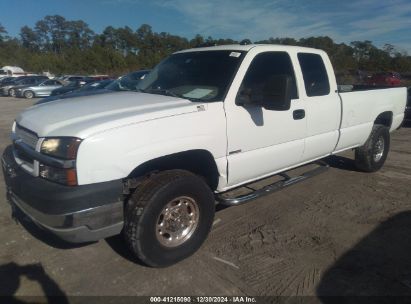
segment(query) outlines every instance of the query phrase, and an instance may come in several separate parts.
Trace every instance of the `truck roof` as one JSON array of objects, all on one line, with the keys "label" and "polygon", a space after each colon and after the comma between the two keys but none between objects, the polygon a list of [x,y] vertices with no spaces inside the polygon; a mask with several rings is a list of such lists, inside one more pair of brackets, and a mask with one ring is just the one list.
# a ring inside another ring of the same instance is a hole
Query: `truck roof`
[{"label": "truck roof", "polygon": [[311,48],[296,46],[285,45],[273,44],[249,44],[245,45],[235,44],[225,45],[205,47],[195,48],[188,49],[176,52],[177,53],[191,52],[206,51],[222,50],[241,51],[248,51],[254,48],[264,48],[268,50],[283,51],[288,51],[292,50],[297,51],[311,52],[318,53],[323,51],[319,49]]}]

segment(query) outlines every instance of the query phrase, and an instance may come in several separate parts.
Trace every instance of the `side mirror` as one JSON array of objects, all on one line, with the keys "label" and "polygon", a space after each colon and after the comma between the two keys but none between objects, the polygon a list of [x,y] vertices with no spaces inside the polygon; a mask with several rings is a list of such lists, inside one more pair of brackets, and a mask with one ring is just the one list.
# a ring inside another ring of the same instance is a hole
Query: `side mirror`
[{"label": "side mirror", "polygon": [[270,110],[286,111],[290,109],[293,86],[291,77],[287,75],[274,75],[266,82],[264,86],[262,96],[263,96],[262,105],[265,109]]},{"label": "side mirror", "polygon": [[253,88],[245,88],[240,90],[236,98],[236,104],[243,106],[260,106],[268,110],[286,111],[290,109],[293,90],[293,82],[291,77],[287,75],[273,75],[268,79],[257,89],[257,85]]}]

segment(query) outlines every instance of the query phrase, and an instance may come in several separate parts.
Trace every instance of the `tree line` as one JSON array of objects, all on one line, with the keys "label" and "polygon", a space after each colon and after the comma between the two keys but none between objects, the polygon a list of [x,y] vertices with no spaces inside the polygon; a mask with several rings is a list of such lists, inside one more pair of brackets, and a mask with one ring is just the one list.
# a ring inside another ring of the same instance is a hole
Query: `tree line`
[{"label": "tree line", "polygon": [[[22,27],[18,37],[9,37],[6,29],[0,23],[0,66],[7,65],[17,65],[28,71],[37,72],[48,71],[56,74],[77,73],[118,75],[130,71],[141,69],[151,68],[164,58],[174,52],[182,49],[206,46],[240,43],[232,39],[215,39],[211,37],[204,37],[198,34],[192,39],[164,32],[154,32],[150,25],[144,24],[135,30],[127,26],[116,28],[109,26],[100,33],[95,33],[83,20],[66,20],[62,15],[47,16],[36,22],[33,28],[26,26]],[[386,44],[381,48],[376,47],[371,41],[354,41],[348,44],[335,42],[328,36],[296,39],[292,38],[270,38],[266,40],[254,41],[254,43],[294,45],[318,48],[327,51],[336,70],[339,75],[348,74],[358,70],[362,70],[370,72],[381,71],[394,71],[402,73],[411,72],[411,57],[405,52],[398,50],[394,45]]]}]

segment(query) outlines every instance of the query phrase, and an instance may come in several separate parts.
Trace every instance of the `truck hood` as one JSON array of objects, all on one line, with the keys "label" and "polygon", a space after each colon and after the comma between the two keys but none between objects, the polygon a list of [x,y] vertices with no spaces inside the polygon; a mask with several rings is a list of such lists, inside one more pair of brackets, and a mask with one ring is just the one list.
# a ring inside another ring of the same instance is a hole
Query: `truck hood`
[{"label": "truck hood", "polygon": [[[80,97],[54,101],[29,108],[18,115],[16,122],[20,125],[35,132],[39,137],[62,136],[73,136],[81,138],[86,138],[96,133],[130,124],[171,116],[197,112],[198,108],[201,104],[184,99],[167,96],[133,92],[117,92],[100,95]],[[200,110],[205,110],[207,105],[203,105]]]}]

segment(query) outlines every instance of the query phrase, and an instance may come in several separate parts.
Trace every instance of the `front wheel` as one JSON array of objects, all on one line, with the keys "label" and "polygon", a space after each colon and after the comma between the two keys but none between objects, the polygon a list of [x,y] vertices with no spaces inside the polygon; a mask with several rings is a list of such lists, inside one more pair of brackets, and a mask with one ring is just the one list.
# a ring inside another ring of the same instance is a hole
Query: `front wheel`
[{"label": "front wheel", "polygon": [[365,144],[355,150],[355,163],[357,168],[363,171],[368,172],[374,172],[379,170],[384,164],[388,154],[390,145],[390,135],[389,130],[386,126],[380,125],[374,125],[371,133]]},{"label": "front wheel", "polygon": [[8,96],[15,97],[16,96],[15,89],[9,89],[8,94],[10,95]]},{"label": "front wheel", "polygon": [[206,238],[212,225],[215,210],[214,197],[212,191],[202,178],[184,170],[171,170],[158,173],[143,181],[132,195],[126,205],[125,224],[123,233],[131,251],[142,261],[146,264],[153,267],[163,267],[171,265],[186,258],[194,253],[202,244]]}]

